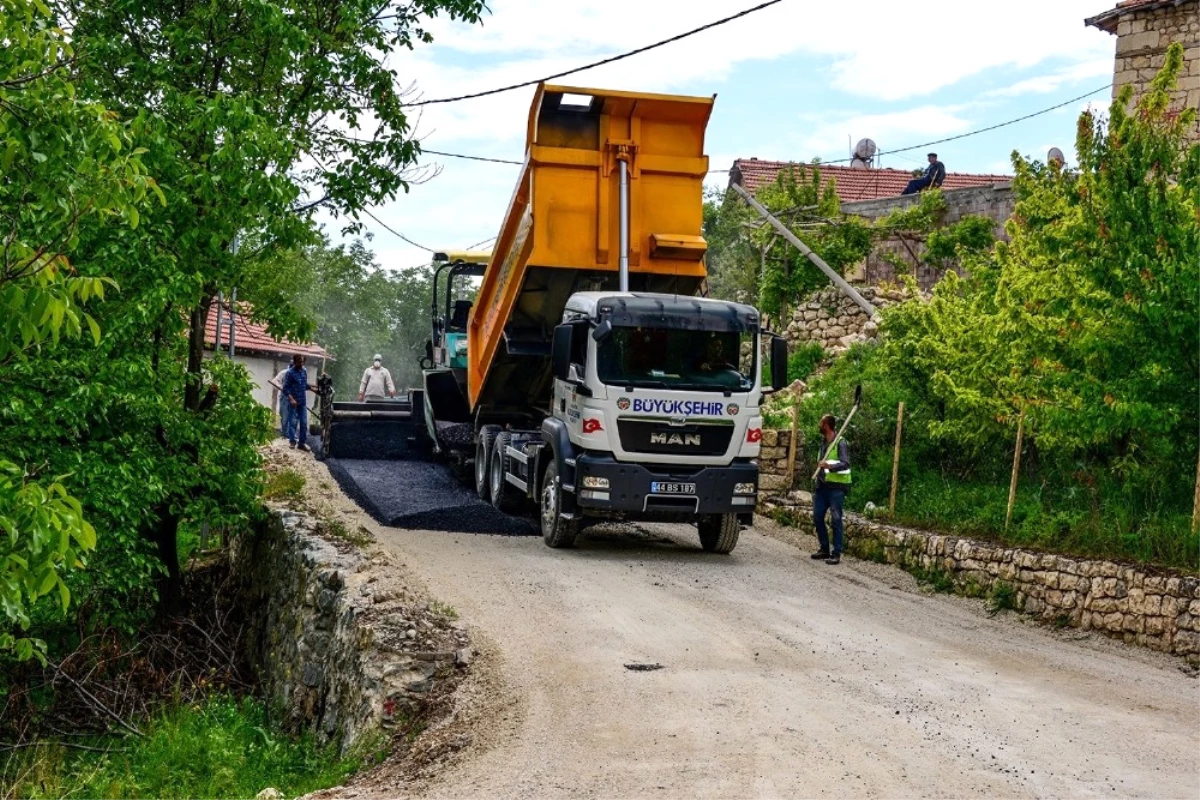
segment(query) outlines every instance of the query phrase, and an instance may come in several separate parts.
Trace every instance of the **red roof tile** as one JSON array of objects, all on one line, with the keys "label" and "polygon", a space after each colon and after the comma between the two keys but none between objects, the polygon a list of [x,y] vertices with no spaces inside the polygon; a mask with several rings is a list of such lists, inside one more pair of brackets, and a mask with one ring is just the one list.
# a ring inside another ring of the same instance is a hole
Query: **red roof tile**
[{"label": "red roof tile", "polygon": [[1173,7],[1185,4],[1194,0],[1120,0],[1115,7],[1084,20],[1085,24],[1110,33],[1115,33],[1120,19],[1125,14],[1137,11],[1153,10],[1158,8]]},{"label": "red roof tile", "polygon": [[[316,344],[303,344],[290,341],[277,339],[268,334],[264,325],[251,321],[240,314],[234,313],[236,333],[234,343],[236,351],[289,358],[297,352],[309,358],[335,359],[322,347]],[[217,318],[217,308],[215,302],[208,315],[205,333],[205,345],[208,350],[214,347]],[[222,346],[228,348],[229,338],[229,330],[226,326],[222,333]],[[230,312],[228,304],[223,304],[223,328]]]},{"label": "red roof tile", "polygon": [[[845,165],[819,165],[821,190],[833,180],[836,194],[842,202],[874,199],[899,195],[913,176],[910,170],[884,169],[855,169]],[[776,180],[781,171],[788,168],[812,170],[812,166],[790,162],[764,161],[753,159],[740,159],[735,161],[730,173],[730,181],[738,183],[752,193]],[[1012,176],[947,172],[942,189],[954,189],[993,185],[1010,181]]]}]

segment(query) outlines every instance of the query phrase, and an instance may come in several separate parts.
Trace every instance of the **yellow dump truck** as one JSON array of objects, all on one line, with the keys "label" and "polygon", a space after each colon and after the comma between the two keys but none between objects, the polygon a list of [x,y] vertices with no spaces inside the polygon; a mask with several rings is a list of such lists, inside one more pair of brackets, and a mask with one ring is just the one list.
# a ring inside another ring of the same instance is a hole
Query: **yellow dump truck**
[{"label": "yellow dump truck", "polygon": [[[441,450],[473,455],[476,491],[505,512],[536,506],[547,545],[570,546],[583,524],[612,517],[695,522],[705,550],[727,553],[736,545],[741,526],[750,520],[756,500],[763,395],[760,315],[750,306],[695,296],[705,277],[701,190],[709,166],[703,142],[714,99],[540,85],[528,117],[526,159],[466,324],[465,371],[444,356],[425,372],[424,400],[429,426]],[[787,349],[777,336],[770,341],[771,389],[783,386]]]}]

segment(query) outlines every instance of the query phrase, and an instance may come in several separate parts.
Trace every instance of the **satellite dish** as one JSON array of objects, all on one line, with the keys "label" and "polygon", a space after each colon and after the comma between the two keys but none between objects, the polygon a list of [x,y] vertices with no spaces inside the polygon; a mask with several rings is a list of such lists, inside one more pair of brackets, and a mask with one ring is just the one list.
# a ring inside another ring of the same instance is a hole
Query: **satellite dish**
[{"label": "satellite dish", "polygon": [[871,167],[875,155],[877,151],[876,143],[871,138],[865,138],[858,141],[855,147],[853,156],[850,166],[857,169],[867,169]]},{"label": "satellite dish", "polygon": [[1051,163],[1058,162],[1059,166],[1065,164],[1065,158],[1063,152],[1057,147],[1052,147],[1048,152],[1047,163]]}]

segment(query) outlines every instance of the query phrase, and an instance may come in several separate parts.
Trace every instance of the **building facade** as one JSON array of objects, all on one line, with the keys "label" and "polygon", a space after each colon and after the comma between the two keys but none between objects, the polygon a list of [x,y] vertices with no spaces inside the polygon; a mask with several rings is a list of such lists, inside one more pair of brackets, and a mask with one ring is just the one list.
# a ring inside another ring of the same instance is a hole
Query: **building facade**
[{"label": "building facade", "polygon": [[[1086,24],[1117,36],[1114,70],[1113,97],[1127,84],[1134,87],[1134,101],[1141,96],[1164,63],[1166,50],[1172,42],[1180,42],[1184,48],[1184,65],[1172,102],[1172,108],[1200,108],[1200,0],[1122,0],[1113,8],[1085,20]],[[1190,141],[1200,141],[1200,119],[1190,132]]]}]

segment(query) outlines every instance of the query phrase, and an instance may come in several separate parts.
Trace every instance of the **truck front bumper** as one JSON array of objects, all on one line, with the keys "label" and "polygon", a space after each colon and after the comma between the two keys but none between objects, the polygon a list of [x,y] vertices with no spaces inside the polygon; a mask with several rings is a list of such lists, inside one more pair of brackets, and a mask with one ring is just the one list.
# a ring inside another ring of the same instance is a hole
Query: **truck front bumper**
[{"label": "truck front bumper", "polygon": [[[591,509],[651,516],[658,514],[753,514],[757,496],[758,465],[747,459],[735,459],[729,466],[693,467],[673,465],[648,465],[620,462],[608,454],[584,453],[576,457],[575,488],[576,503],[584,510]],[[655,484],[694,485],[694,492],[673,492],[655,491]]]}]

